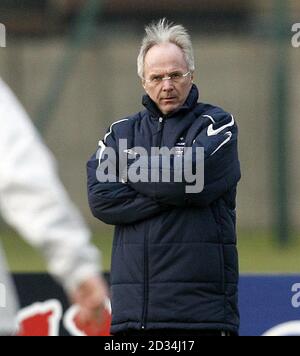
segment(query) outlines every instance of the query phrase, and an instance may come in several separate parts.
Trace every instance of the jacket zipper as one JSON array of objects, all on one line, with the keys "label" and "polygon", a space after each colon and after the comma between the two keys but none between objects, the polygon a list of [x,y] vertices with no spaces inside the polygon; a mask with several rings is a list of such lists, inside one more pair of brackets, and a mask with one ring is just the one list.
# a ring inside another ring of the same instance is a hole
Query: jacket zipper
[{"label": "jacket zipper", "polygon": [[142,326],[142,330],[146,329],[147,321],[148,308],[149,296],[149,266],[148,268],[149,263],[148,256],[149,252],[148,251],[149,231],[149,227],[147,225],[147,233],[145,234],[144,247],[144,305],[143,309]]},{"label": "jacket zipper", "polygon": [[158,129],[159,133],[156,146],[159,148],[161,148],[163,135],[163,130],[165,121],[163,117],[160,117],[159,120],[159,125]]},{"label": "jacket zipper", "polygon": [[[144,305],[143,310],[142,325],[141,327],[143,330],[146,329],[147,323],[148,310],[149,296],[149,251],[148,247],[150,230],[150,226],[149,226],[145,235],[144,246]],[[159,133],[156,143],[156,147],[157,147],[161,148],[163,133],[164,122],[164,118],[160,117],[162,118],[159,118],[159,125],[158,129]]]}]

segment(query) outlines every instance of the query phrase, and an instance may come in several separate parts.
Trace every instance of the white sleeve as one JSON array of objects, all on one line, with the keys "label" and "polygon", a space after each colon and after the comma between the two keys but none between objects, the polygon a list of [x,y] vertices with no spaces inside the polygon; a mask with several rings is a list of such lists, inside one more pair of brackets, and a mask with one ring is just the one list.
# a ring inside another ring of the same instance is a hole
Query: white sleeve
[{"label": "white sleeve", "polygon": [[0,247],[0,336],[7,336],[15,334],[17,330],[17,314],[19,310],[19,305],[16,296],[16,292],[15,287],[7,271],[7,267],[4,255],[3,257],[1,246]]},{"label": "white sleeve", "polygon": [[47,260],[50,272],[62,282],[66,289],[70,292],[76,288],[85,278],[100,272],[99,252],[90,242],[90,233],[77,209],[73,205],[58,178],[54,159],[49,151],[42,142],[24,110],[10,90],[0,79],[0,207],[3,217],[29,242],[40,249]]}]

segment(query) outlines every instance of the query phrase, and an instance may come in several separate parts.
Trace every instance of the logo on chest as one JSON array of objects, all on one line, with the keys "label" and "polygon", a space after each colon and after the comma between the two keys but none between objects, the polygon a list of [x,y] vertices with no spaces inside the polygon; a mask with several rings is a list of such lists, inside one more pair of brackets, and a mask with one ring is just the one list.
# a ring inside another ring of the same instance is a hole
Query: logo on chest
[{"label": "logo on chest", "polygon": [[184,150],[186,145],[185,140],[184,136],[183,138],[182,136],[176,144],[175,143],[174,151],[174,155],[180,157],[178,156],[183,156],[184,154]]}]

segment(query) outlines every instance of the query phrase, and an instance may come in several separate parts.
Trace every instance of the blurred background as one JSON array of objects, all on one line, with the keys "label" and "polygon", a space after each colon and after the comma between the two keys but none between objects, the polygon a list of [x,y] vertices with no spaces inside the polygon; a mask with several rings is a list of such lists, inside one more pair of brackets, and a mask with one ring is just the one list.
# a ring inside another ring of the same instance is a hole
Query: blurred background
[{"label": "blurred background", "polygon": [[[137,75],[136,61],[145,25],[162,17],[184,24],[192,35],[196,60],[196,82],[201,92],[201,101],[221,106],[235,115],[240,127],[240,157],[243,175],[238,194],[238,228],[241,272],[246,273],[300,273],[300,167],[299,162],[300,142],[298,138],[300,130],[298,115],[300,108],[300,49],[292,46],[292,25],[300,21],[300,2],[296,0],[183,0],[0,0],[0,22],[7,27],[7,48],[0,48],[0,76],[9,84],[23,104],[48,145],[58,160],[60,176],[72,198],[82,211],[94,234],[94,242],[103,250],[105,270],[109,270],[113,229],[95,220],[91,215],[87,204],[85,164],[110,124],[140,110],[143,91]],[[45,267],[40,257],[1,221],[0,232],[13,271],[42,271]]]}]

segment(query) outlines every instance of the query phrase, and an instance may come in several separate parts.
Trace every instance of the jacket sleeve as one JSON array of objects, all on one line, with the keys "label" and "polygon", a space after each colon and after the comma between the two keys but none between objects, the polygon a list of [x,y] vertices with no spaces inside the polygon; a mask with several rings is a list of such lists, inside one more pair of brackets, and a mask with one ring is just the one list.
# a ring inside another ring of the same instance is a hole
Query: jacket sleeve
[{"label": "jacket sleeve", "polygon": [[[160,213],[169,209],[171,207],[158,203],[151,198],[139,193],[127,184],[121,181],[118,170],[119,162],[118,158],[119,152],[117,145],[117,141],[115,133],[112,126],[102,142],[100,140],[99,149],[92,157],[87,164],[88,190],[88,194],[89,204],[92,212],[95,217],[107,224],[114,225],[125,225],[139,222],[152,217]],[[110,165],[114,172],[107,181],[103,181],[98,178],[97,171],[99,167],[107,158],[106,152],[108,148],[112,149],[116,155],[116,161]]]},{"label": "jacket sleeve", "polygon": [[46,258],[49,270],[64,286],[67,291],[71,292],[79,286],[85,279],[100,273],[100,257],[98,251],[91,243],[90,239],[91,235],[79,212],[70,199],[58,178],[55,161],[51,153],[43,143],[30,121],[26,113],[7,86],[0,80],[0,207],[1,213],[7,222],[13,227],[32,245],[40,250]]},{"label": "jacket sleeve", "polygon": [[[210,125],[204,127],[196,137],[193,142],[191,159],[194,173],[200,161],[196,157],[196,148],[204,148],[204,156],[202,160],[204,172],[204,182],[202,191],[195,193],[188,193],[187,188],[190,184],[185,181],[178,183],[172,181],[169,183],[162,182],[156,183],[130,183],[135,190],[152,198],[161,203],[179,207],[191,206],[202,207],[206,207],[218,199],[227,192],[236,186],[241,177],[238,155],[238,128],[232,115],[221,113],[211,117],[202,118],[208,120]],[[175,169],[172,163],[170,167],[171,175],[173,178]],[[161,173],[165,168],[159,167]],[[180,173],[184,176],[183,172]]]}]

